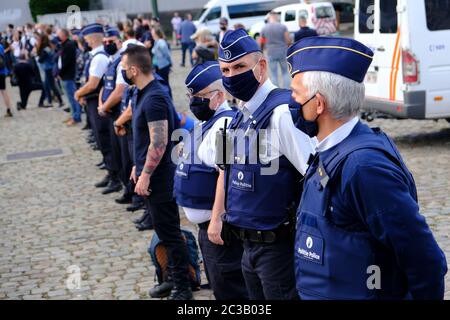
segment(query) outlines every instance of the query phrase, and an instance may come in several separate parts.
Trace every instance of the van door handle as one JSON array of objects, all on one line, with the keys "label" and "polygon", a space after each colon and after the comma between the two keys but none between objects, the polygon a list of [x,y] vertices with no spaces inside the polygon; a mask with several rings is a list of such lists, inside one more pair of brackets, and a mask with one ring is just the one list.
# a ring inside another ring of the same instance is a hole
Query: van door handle
[{"label": "van door handle", "polygon": [[382,46],[380,47],[379,48],[378,46],[377,51],[384,52],[385,52],[385,48]]}]

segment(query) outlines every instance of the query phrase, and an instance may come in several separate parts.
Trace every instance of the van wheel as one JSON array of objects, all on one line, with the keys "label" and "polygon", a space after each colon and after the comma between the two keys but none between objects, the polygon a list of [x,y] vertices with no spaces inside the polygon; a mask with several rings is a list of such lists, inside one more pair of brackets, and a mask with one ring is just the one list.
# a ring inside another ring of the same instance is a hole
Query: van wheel
[{"label": "van wheel", "polygon": [[445,119],[448,120],[446,121],[450,123],[450,118]]}]

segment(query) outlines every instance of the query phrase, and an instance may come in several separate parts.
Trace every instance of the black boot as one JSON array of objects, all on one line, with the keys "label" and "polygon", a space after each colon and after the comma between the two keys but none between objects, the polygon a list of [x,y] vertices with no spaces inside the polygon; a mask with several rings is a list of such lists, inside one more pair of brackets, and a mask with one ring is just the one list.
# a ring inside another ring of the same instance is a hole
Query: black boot
[{"label": "black boot", "polygon": [[137,224],[136,223],[136,227],[140,232],[148,230],[153,230],[154,228],[153,219],[151,214],[147,212],[146,216],[145,217],[141,223]]},{"label": "black boot", "polygon": [[173,288],[173,282],[164,282],[160,284],[149,290],[149,295],[153,298],[160,298],[158,299],[169,297]]},{"label": "black boot", "polygon": [[147,210],[145,210],[143,214],[140,218],[133,220],[134,224],[138,225],[139,224],[143,223],[147,218],[148,213],[149,214]]},{"label": "black boot", "polygon": [[111,178],[110,174],[107,174],[104,179],[99,182],[100,183],[95,184],[95,187],[98,188],[103,188],[107,187],[111,179]]},{"label": "black boot", "polygon": [[132,197],[128,195],[124,194],[121,198],[115,199],[115,202],[119,204],[131,204],[132,202]]},{"label": "black boot", "polygon": [[140,202],[135,202],[137,203],[134,203],[130,206],[125,209],[129,212],[134,212],[140,210],[144,208],[144,203]]},{"label": "black boot", "polygon": [[102,191],[102,194],[105,195],[112,193],[118,192],[122,190],[122,184],[120,180],[116,177],[112,177],[110,181],[105,190]]},{"label": "black boot", "polygon": [[169,296],[168,300],[194,300],[193,294],[191,289],[190,287],[178,288],[174,287],[171,292],[170,296]]}]

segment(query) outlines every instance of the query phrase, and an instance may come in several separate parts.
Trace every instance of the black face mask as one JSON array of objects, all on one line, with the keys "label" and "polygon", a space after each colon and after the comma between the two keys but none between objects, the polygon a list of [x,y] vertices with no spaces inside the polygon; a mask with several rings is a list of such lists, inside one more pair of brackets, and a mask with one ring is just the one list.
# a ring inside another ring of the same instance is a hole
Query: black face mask
[{"label": "black face mask", "polygon": [[256,66],[260,63],[258,62],[253,69],[251,69],[246,72],[230,77],[222,77],[224,87],[232,96],[242,101],[247,102],[252,98],[260,86],[260,82],[256,79],[253,71]]},{"label": "black face mask", "polygon": [[215,111],[210,109],[209,104],[210,106],[210,99],[205,98],[193,97],[192,97],[190,101],[190,109],[191,111],[198,120],[203,121],[207,121],[211,119],[214,115]]},{"label": "black face mask", "polygon": [[107,54],[111,56],[115,55],[117,53],[118,49],[116,43],[113,42],[106,45],[104,45],[104,49]]},{"label": "black face mask", "polygon": [[121,71],[122,75],[123,78],[126,83],[131,86],[132,85],[134,84],[132,80],[133,79],[128,78],[128,77],[125,70],[122,69]]},{"label": "black face mask", "polygon": [[93,50],[92,49],[85,40],[83,43],[83,47],[85,52],[89,52]]},{"label": "black face mask", "polygon": [[227,30],[227,26],[220,26],[220,28],[222,31],[226,31]]},{"label": "black face mask", "polygon": [[299,112],[299,118],[296,124],[296,127],[312,138],[317,136],[319,131],[319,127],[318,126],[317,121],[320,116],[320,115],[317,116],[315,120],[311,121],[305,120],[303,112],[303,108],[317,96],[315,95],[307,101],[302,105],[301,106]]}]

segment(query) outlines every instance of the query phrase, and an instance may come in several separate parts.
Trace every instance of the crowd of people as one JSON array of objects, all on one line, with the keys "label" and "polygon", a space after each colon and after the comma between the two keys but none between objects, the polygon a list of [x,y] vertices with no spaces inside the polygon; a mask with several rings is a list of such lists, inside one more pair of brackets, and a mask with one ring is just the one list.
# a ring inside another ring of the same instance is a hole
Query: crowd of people
[{"label": "crowd of people", "polygon": [[[220,19],[220,34],[196,28],[189,13],[182,22],[177,14],[172,21],[175,33],[174,44],[180,41],[184,68],[186,52],[191,52],[191,70],[185,81],[191,111],[197,122],[175,111],[169,77],[172,66],[170,45],[157,19],[150,20],[136,19],[133,23],[110,26],[94,23],[77,30],[56,29],[38,24],[15,29],[12,25],[4,36],[4,57],[11,53],[5,68],[14,70],[21,93],[20,109],[25,109],[33,81],[25,82],[23,75],[37,68],[44,76],[40,103],[58,101],[62,107],[61,90],[63,86],[70,102],[72,115],[67,124],[72,126],[82,121],[81,110],[86,114],[89,143],[103,155],[99,168],[106,170],[106,177],[95,185],[105,194],[124,192],[115,202],[129,205],[128,211],[144,210],[142,217],[135,221],[138,230],[154,230],[166,248],[171,275],[149,291],[150,297],[177,300],[192,300],[187,246],[180,229],[179,207],[183,208],[189,221],[198,226],[198,239],[208,280],[216,298],[220,300],[371,299],[443,299],[446,259],[419,211],[415,183],[393,142],[379,130],[371,130],[357,117],[364,100],[364,77],[373,58],[373,52],[361,43],[346,38],[318,37],[303,24],[294,44],[275,13],[271,15],[258,44],[240,25],[229,31],[226,19]],[[382,269],[381,282],[369,287],[367,269],[375,264]],[[278,87],[277,65],[281,67],[283,81],[284,89]],[[181,141],[171,138],[180,129],[184,129]],[[8,95],[1,90],[9,111]],[[276,164],[277,171],[264,173]]]}]

